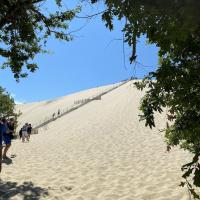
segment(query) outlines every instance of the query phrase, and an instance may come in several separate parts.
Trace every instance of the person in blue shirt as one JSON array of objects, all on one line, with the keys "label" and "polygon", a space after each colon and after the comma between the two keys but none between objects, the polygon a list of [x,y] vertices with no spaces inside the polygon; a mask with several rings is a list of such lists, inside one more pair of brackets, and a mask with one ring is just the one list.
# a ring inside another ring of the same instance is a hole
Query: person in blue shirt
[{"label": "person in blue shirt", "polygon": [[11,138],[8,131],[9,131],[8,127],[7,126],[7,121],[6,119],[2,119],[2,133],[4,144],[5,142],[5,147],[3,151],[3,156],[2,154],[3,159],[8,159],[7,155],[6,155],[9,148],[10,148],[11,144]]}]

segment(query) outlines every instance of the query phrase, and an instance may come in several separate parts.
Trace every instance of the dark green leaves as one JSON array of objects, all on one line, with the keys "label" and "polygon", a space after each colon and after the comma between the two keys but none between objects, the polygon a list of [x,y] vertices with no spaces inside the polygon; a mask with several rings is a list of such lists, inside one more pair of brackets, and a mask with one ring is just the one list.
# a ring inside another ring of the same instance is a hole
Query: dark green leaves
[{"label": "dark green leaves", "polygon": [[53,36],[58,39],[68,41],[72,39],[72,36],[65,31],[68,29],[68,22],[72,20],[76,13],[80,11],[80,7],[73,10],[61,9],[64,11],[60,11],[62,6],[62,0],[54,0],[57,6],[57,10],[53,13],[49,13],[42,10],[42,6],[45,2],[45,0],[31,1],[9,0],[7,1],[0,1],[0,41],[1,45],[0,50],[0,56],[6,58],[6,62],[2,66],[3,68],[7,67],[10,68],[14,75],[14,76],[18,81],[20,77],[25,77],[28,75],[23,72],[23,67],[27,68],[29,71],[34,72],[37,68],[37,64],[33,63],[32,62],[36,54],[46,52],[42,50],[46,42],[48,37],[52,35]]},{"label": "dark green leaves", "polygon": [[15,109],[15,105],[14,100],[1,86],[0,88],[0,115],[1,119],[3,117],[13,117],[17,116],[17,115],[14,110]]}]

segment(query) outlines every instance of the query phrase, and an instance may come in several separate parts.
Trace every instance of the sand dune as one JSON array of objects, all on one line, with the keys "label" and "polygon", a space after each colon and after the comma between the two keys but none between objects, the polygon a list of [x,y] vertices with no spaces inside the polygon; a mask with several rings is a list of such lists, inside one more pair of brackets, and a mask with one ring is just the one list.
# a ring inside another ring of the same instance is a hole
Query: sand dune
[{"label": "sand dune", "polygon": [[[139,122],[138,117],[139,112],[138,109],[140,99],[144,93],[136,90],[133,86],[131,81],[102,97],[101,101],[94,101],[62,117],[51,123],[47,127],[39,129],[39,134],[32,136],[30,143],[22,143],[18,140],[14,141],[10,153],[17,155],[12,160],[12,164],[7,165],[3,163],[3,173],[1,174],[0,191],[1,199],[38,199],[81,200],[188,200],[188,192],[186,188],[181,188],[178,186],[181,180],[181,174],[180,169],[181,165],[189,160],[191,155],[176,148],[172,149],[171,153],[166,153],[166,147],[163,136],[158,130],[164,127],[166,120],[164,115],[157,115],[157,128],[152,130],[145,127],[143,122]],[[25,120],[36,122],[45,112],[51,114],[53,110],[57,109],[67,98],[74,100],[92,95],[97,91],[95,89],[61,98],[50,104],[48,108],[42,109],[47,105],[43,102],[23,105],[20,109],[25,111],[21,118],[21,122]]]},{"label": "sand dune", "polygon": [[38,102],[17,105],[16,107],[16,111],[22,113],[19,118],[19,127],[23,125],[23,124],[27,122],[31,122],[33,126],[37,125],[52,117],[53,114],[57,115],[58,111],[62,112],[70,108],[76,104],[80,101],[86,99],[91,98],[96,95],[99,94],[116,86],[121,83],[116,83],[118,84],[114,84],[96,88],[91,89],[62,97],[56,99]]}]

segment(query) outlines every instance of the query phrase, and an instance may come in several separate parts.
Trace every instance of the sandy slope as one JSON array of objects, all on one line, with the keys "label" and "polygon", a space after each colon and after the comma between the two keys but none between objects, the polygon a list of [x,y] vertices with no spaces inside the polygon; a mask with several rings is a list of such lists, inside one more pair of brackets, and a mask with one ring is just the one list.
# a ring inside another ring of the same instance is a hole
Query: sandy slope
[{"label": "sandy slope", "polygon": [[58,111],[63,112],[67,109],[71,108],[72,106],[76,105],[77,101],[83,100],[88,98],[92,98],[92,97],[105,91],[121,83],[116,83],[118,84],[114,84],[96,88],[91,89],[83,91],[69,95],[61,97],[56,99],[45,101],[17,105],[16,107],[16,111],[22,113],[19,118],[19,128],[25,124],[26,122],[30,123],[34,126],[40,124],[50,118],[52,118],[52,116],[55,112],[55,116],[57,115]]},{"label": "sandy slope", "polygon": [[[190,159],[190,155],[177,149],[173,149],[170,154],[165,152],[166,148],[163,137],[158,133],[158,129],[162,128],[165,123],[165,116],[157,116],[157,129],[152,130],[144,127],[144,123],[138,123],[138,109],[139,103],[142,93],[133,88],[130,82],[104,96],[101,101],[94,101],[75,111],[51,123],[44,129],[40,129],[40,134],[32,136],[30,143],[22,143],[19,141],[15,141],[10,152],[17,155],[12,161],[13,163],[9,165],[4,164],[1,176],[0,189],[0,195],[3,187],[4,195],[2,199],[38,199],[81,200],[188,200],[188,194],[187,190],[178,186],[181,180],[180,165]],[[34,108],[31,115],[33,120],[36,120],[38,116],[34,114]],[[76,94],[75,98],[82,98]]]}]

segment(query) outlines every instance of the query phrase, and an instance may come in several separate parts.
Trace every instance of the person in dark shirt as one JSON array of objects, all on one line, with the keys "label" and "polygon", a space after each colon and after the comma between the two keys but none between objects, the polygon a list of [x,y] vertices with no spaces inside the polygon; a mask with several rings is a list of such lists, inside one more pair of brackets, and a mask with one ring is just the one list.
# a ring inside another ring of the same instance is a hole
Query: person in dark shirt
[{"label": "person in dark shirt", "polygon": [[32,131],[32,127],[31,124],[29,124],[27,130],[27,132],[29,140],[30,140],[30,136]]},{"label": "person in dark shirt", "polygon": [[7,154],[7,152],[11,145],[11,138],[9,134],[9,130],[7,125],[7,121],[6,119],[2,119],[2,133],[4,144],[5,142],[5,147],[3,151],[3,156],[2,154],[3,159],[9,159],[6,154]]},{"label": "person in dark shirt", "polygon": [[15,127],[13,118],[11,118],[8,122],[7,124],[9,137],[12,139],[13,139],[14,135],[14,131]]},{"label": "person in dark shirt", "polygon": [[19,132],[20,140],[22,137],[22,127]]}]

